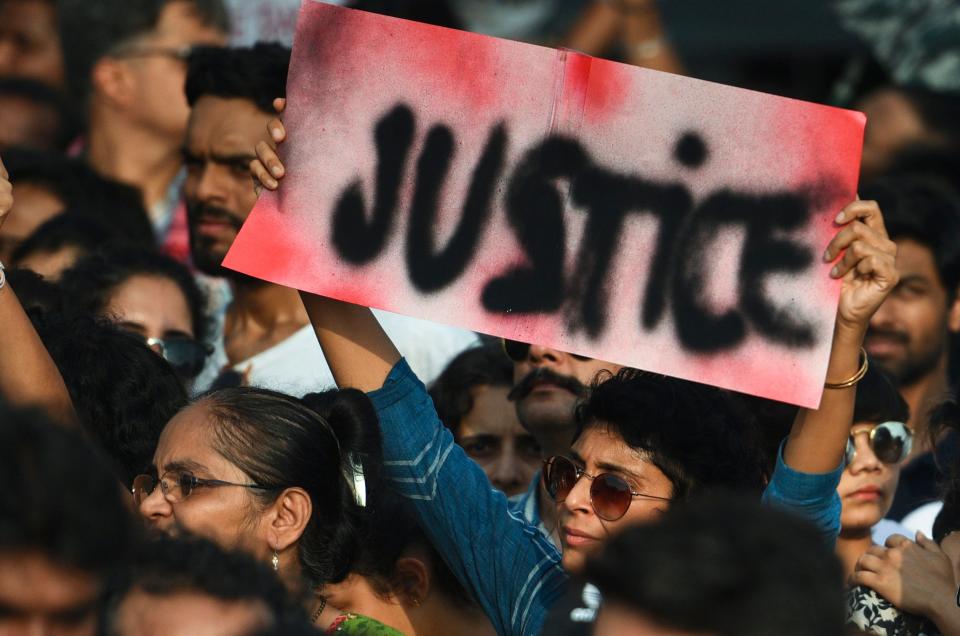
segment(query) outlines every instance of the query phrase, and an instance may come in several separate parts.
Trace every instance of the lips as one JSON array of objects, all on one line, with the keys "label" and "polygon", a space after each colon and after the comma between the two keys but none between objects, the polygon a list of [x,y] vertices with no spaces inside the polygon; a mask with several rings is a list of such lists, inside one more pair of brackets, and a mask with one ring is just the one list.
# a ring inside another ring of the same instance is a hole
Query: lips
[{"label": "lips", "polygon": [[865,340],[864,347],[870,356],[878,358],[883,358],[898,354],[906,347],[906,338],[898,334],[869,334]]},{"label": "lips", "polygon": [[580,547],[594,545],[599,542],[599,539],[581,531],[575,529],[565,525],[562,530],[564,542],[567,546],[574,547]]},{"label": "lips", "polygon": [[879,501],[883,495],[882,489],[876,486],[868,485],[869,486],[864,486],[850,493],[847,497],[859,501]]}]

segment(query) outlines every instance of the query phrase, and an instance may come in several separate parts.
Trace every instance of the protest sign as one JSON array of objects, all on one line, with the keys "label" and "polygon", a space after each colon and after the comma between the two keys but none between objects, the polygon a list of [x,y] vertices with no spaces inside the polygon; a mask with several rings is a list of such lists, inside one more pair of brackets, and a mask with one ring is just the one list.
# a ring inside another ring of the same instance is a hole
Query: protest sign
[{"label": "protest sign", "polygon": [[288,175],[278,193],[263,193],[223,264],[255,277],[331,297],[806,406],[820,403],[840,285],[819,257],[836,230],[832,219],[855,195],[864,121],[861,114],[643,69],[578,54],[482,36],[309,1],[301,10],[288,86],[287,141],[281,149]]}]

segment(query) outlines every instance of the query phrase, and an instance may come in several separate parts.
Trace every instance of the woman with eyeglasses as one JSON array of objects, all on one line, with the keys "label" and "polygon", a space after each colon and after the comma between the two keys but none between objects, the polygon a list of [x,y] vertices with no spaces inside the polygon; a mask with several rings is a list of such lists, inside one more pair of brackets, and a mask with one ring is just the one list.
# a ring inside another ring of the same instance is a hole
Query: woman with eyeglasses
[{"label": "woman with eyeglasses", "polygon": [[105,249],[86,256],[63,274],[61,285],[68,296],[70,306],[81,311],[108,318],[132,336],[141,340],[168,361],[185,383],[191,382],[200,372],[211,349],[205,342],[208,322],[205,313],[206,299],[189,270],[170,257],[131,246],[120,246]]},{"label": "woman with eyeglasses", "polygon": [[905,423],[909,418],[909,407],[899,393],[892,379],[883,371],[876,367],[870,367],[857,389],[854,418],[846,451],[846,466],[837,489],[841,500],[841,529],[836,548],[847,578],[853,573],[858,560],[877,540],[882,543],[886,536],[876,537],[879,525],[890,509],[897,486],[901,464],[909,454],[912,447],[913,432]]},{"label": "woman with eyeglasses", "polygon": [[294,595],[301,597],[314,624],[333,633],[368,633],[361,630],[378,628],[382,634],[399,634],[371,619],[344,613],[327,602],[323,586],[345,580],[374,523],[390,523],[376,514],[382,484],[377,471],[381,461],[377,418],[369,399],[359,391],[339,391],[326,399],[323,414],[311,409],[295,398],[263,389],[236,387],[211,392],[180,412],[168,424],[161,435],[150,471],[135,478],[132,492],[139,511],[152,528],[174,535],[186,532],[208,538],[225,547],[245,551],[270,564]]},{"label": "woman with eyeglasses", "polygon": [[[684,467],[668,461],[659,466],[650,453],[632,447],[613,430],[605,430],[602,420],[567,460],[564,480],[552,476],[556,459],[546,471],[547,486],[560,506],[573,507],[576,520],[596,518],[596,524],[609,530],[597,535],[583,523],[567,521],[561,535],[564,557],[541,532],[513,514],[505,497],[486,486],[486,475],[461,452],[439,420],[426,391],[368,310],[303,292],[304,303],[337,384],[369,391],[380,419],[391,486],[412,500],[421,523],[442,555],[475,596],[500,634],[534,635],[542,632],[548,614],[569,589],[569,575],[564,566],[577,571],[588,555],[599,550],[608,534],[624,524],[654,519],[657,506],[668,506],[675,495],[670,473],[680,476]],[[841,290],[823,396],[818,410],[801,409],[778,457],[777,467],[765,491],[763,500],[796,509],[819,525],[832,544],[839,529],[839,501],[835,492],[842,470],[842,456],[852,419],[856,386],[869,366],[861,347],[869,320],[900,279],[895,263],[896,247],[888,238],[877,202],[856,200],[835,216],[836,233],[822,254],[822,262],[834,264],[825,272]],[[275,149],[262,142],[251,165],[252,176],[267,189],[276,190],[286,171]],[[267,125],[272,139],[279,143],[286,137],[283,122],[276,118]],[[576,608],[567,616],[582,616],[590,623],[597,606]],[[781,376],[756,378],[758,382],[790,382],[790,370],[785,368]],[[678,412],[672,423],[676,429],[694,423]],[[642,427],[648,412],[634,412],[634,426]],[[583,593],[583,601],[599,599]]]}]

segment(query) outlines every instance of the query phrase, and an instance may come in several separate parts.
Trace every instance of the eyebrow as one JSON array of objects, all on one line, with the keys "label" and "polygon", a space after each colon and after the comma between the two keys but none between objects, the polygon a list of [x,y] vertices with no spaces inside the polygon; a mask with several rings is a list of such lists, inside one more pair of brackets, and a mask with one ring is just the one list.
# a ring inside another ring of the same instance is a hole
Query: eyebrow
[{"label": "eyebrow", "polygon": [[898,281],[898,286],[909,284],[913,284],[920,283],[927,285],[931,283],[928,278],[924,276],[917,274],[909,274],[904,276]]},{"label": "eyebrow", "polygon": [[238,164],[248,164],[257,157],[251,153],[246,153],[226,154],[214,152],[210,154],[210,160],[219,164],[227,164],[231,165]]},{"label": "eyebrow", "polygon": [[185,459],[166,463],[163,468],[165,472],[202,472],[207,470],[205,466],[194,461]]},{"label": "eyebrow", "polygon": [[611,472],[616,472],[628,475],[639,482],[646,483],[647,480],[641,475],[622,466],[608,462],[598,462],[596,467],[602,471]]}]

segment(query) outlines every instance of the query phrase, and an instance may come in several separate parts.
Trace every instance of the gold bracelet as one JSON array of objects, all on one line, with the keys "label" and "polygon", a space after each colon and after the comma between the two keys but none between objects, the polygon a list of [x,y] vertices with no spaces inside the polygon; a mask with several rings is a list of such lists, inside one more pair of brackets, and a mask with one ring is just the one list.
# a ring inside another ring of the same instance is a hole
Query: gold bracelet
[{"label": "gold bracelet", "polygon": [[862,365],[855,375],[845,381],[837,383],[824,382],[825,389],[843,389],[851,387],[859,383],[866,374],[869,367],[868,355],[862,346],[860,350],[862,361]]}]

